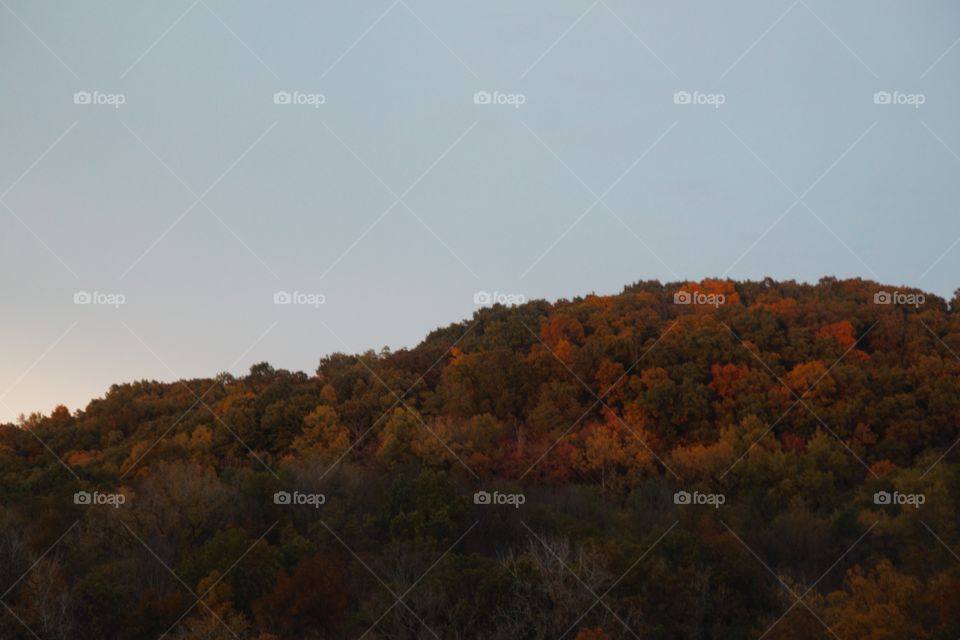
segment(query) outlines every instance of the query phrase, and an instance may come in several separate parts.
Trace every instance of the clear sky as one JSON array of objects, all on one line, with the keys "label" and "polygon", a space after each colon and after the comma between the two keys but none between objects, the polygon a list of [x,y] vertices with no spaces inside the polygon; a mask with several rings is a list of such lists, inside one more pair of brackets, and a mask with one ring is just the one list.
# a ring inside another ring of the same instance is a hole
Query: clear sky
[{"label": "clear sky", "polygon": [[[960,284],[960,179],[960,5],[953,1],[708,0],[704,1],[550,0],[452,2],[448,0],[294,1],[165,0],[161,2],[0,0],[0,296],[0,420],[63,403],[75,410],[116,382],[242,373],[255,361],[312,372],[322,354],[412,345],[434,328],[472,315],[478,290],[550,298],[619,291],[624,284],[641,279],[862,277],[918,287],[949,297]],[[279,291],[304,294],[287,306],[273,303]],[[98,293],[89,304],[75,304],[77,292]]]}]

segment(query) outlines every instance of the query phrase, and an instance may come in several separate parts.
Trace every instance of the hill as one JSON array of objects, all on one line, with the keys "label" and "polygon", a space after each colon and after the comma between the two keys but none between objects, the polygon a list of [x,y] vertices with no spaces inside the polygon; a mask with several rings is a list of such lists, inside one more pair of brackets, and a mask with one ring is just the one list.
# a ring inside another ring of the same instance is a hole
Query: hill
[{"label": "hill", "polygon": [[617,295],[479,308],[471,319],[435,330],[413,349],[324,356],[313,375],[256,364],[246,376],[116,385],[75,415],[62,408],[0,427],[0,594],[0,636],[56,638],[358,638],[622,638],[956,638],[960,633],[960,528],[957,447],[960,429],[960,294],[950,302],[922,291],[826,277],[816,284],[777,282],[634,283]]}]

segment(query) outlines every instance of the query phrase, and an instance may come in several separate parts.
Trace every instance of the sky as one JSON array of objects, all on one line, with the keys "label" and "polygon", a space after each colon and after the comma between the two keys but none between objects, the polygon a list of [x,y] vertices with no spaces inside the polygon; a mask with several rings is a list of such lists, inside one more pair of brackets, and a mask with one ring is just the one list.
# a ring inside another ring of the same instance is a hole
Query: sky
[{"label": "sky", "polygon": [[413,346],[431,330],[472,316],[484,292],[555,300],[589,293],[612,294],[636,280],[791,279],[814,282],[824,275],[866,278],[950,296],[960,284],[960,179],[960,5],[953,1],[767,0],[653,2],[617,0],[494,0],[472,3],[435,0],[293,1],[165,0],[161,2],[0,0],[0,297],[0,421],[63,404],[77,410],[118,382],[241,374],[257,361],[311,373],[325,353]]}]

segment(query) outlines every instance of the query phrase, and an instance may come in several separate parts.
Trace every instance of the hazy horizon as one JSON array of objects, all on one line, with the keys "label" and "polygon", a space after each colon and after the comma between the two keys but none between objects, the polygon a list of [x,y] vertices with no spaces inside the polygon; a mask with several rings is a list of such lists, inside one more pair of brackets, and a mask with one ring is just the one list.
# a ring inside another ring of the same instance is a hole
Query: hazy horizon
[{"label": "hazy horizon", "polygon": [[[636,280],[773,279],[815,282],[826,274],[914,287],[951,299],[960,262],[958,85],[960,8],[951,2],[899,3],[752,0],[730,7],[702,1],[665,6],[624,2],[494,3],[458,8],[433,0],[316,6],[309,2],[240,6],[216,0],[140,5],[3,0],[0,6],[0,53],[4,53],[0,178],[0,290],[7,305],[0,342],[0,422],[62,404],[78,409],[119,381],[176,379],[245,372],[256,361],[310,373],[325,353],[412,346],[433,329],[471,316],[478,290],[550,299],[615,293]],[[303,304],[275,305],[276,292],[304,293]],[[102,294],[90,304],[74,303],[81,292]]]}]

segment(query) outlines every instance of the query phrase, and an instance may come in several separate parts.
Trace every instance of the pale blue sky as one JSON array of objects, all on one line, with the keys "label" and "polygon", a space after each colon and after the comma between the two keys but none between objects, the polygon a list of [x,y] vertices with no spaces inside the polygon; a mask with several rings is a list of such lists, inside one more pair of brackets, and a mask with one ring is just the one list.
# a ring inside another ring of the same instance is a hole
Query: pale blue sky
[{"label": "pale blue sky", "polygon": [[[332,351],[413,345],[431,329],[472,315],[477,290],[512,292],[553,299],[592,292],[613,294],[636,279],[772,278],[814,281],[825,275],[862,276],[951,296],[958,283],[960,153],[960,7],[954,2],[784,0],[647,2],[604,0],[298,2],[1,0],[0,5],[0,293],[5,303],[0,334],[0,419],[65,403],[73,410],[119,381],[242,373],[256,360],[312,372],[321,356]],[[281,290],[324,294],[323,306],[275,306],[272,294]],[[73,304],[77,291],[123,294],[122,307]],[[522,106],[474,104],[478,90],[523,95]],[[319,107],[273,103],[278,90],[325,96]],[[73,103],[77,91],[123,94],[122,106]],[[874,104],[876,91],[922,96],[922,106]],[[678,91],[723,96],[721,106],[674,104]]]}]

